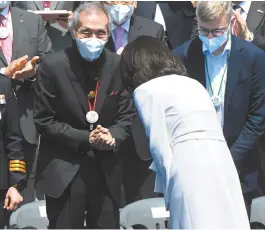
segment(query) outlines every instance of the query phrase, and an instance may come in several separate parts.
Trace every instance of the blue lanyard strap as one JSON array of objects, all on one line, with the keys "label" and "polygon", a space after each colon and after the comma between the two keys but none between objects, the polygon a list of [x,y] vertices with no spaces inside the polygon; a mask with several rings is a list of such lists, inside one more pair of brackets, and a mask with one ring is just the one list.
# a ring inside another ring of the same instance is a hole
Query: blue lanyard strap
[{"label": "blue lanyard strap", "polygon": [[[228,63],[228,61],[230,56],[230,54],[227,58],[224,71],[222,75],[222,77],[218,92],[217,96],[219,96],[219,95],[221,91],[222,86],[224,79],[225,74],[227,69]],[[207,72],[207,77],[209,85],[211,92],[212,96],[214,94],[213,89],[211,83],[209,72],[208,64],[207,59],[207,57],[205,57],[206,68]]]}]

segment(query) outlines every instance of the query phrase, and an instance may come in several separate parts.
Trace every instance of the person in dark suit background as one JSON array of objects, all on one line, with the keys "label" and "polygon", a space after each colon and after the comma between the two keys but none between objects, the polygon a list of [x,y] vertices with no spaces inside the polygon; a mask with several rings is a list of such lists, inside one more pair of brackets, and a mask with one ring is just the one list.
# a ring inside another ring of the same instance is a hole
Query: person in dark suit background
[{"label": "person in dark suit background", "polygon": [[[234,33],[236,35],[242,39],[246,40],[250,40],[254,44],[265,51],[265,1],[233,1],[234,5],[233,6],[235,13],[236,21]],[[265,156],[265,141],[259,145],[260,150],[259,153],[260,153],[259,158],[260,156],[259,175],[258,179],[259,181],[259,185],[262,190],[263,194],[265,194]],[[265,140],[265,135],[262,139]]]},{"label": "person in dark suit background", "polygon": [[[135,117],[131,127],[131,135],[124,144],[120,150],[123,162],[123,187],[125,195],[125,203],[128,204],[138,200],[155,197],[159,196],[154,191],[154,173],[149,168],[151,161],[151,156],[149,150],[149,142],[145,134],[144,129],[140,120],[139,117]],[[119,54],[120,54],[126,45],[140,36],[147,35],[157,38],[164,42],[164,31],[163,26],[149,19],[134,15],[134,11],[137,6],[138,2],[134,1],[114,1],[110,2],[103,2],[110,15],[111,21],[110,30],[111,28],[111,35],[106,45],[108,49]]]},{"label": "person in dark suit background", "polygon": [[[68,19],[69,18],[59,18],[61,19],[56,21],[58,22],[49,22],[51,21],[46,22],[45,28],[46,28],[48,35],[52,42],[52,47],[54,51],[57,51],[65,49],[71,46],[72,44],[72,38],[70,33],[67,27]],[[13,5],[24,10],[41,11],[45,9],[54,10],[68,10],[70,16],[74,10],[80,5],[80,1],[16,1]]]},{"label": "person in dark suit background", "polygon": [[111,31],[111,35],[106,46],[109,50],[121,54],[122,50],[129,42],[142,35],[147,35],[155,37],[161,40],[164,40],[164,31],[163,26],[148,19],[138,16],[134,15],[134,11],[137,7],[138,1],[105,1],[104,4],[110,15],[111,21],[110,27]]},{"label": "person in dark suit background", "polygon": [[[23,145],[25,156],[25,160],[27,164],[27,176],[29,176],[31,172],[32,166],[34,160],[38,142],[38,135],[33,120],[33,87],[36,75],[36,61],[45,54],[51,51],[51,43],[44,26],[44,22],[40,16],[25,11],[15,7],[10,6],[10,2],[2,2],[5,3],[0,6],[1,12],[1,21],[5,26],[8,36],[1,39],[0,62],[1,73],[12,79],[12,85],[18,100],[19,113],[21,130],[24,138]],[[28,201],[34,201],[32,191],[28,191],[29,193]],[[23,192],[27,193],[27,189]]]},{"label": "person in dark suit background", "polygon": [[0,170],[1,174],[0,179],[0,228],[3,229],[8,223],[10,212],[17,209],[19,204],[24,200],[20,193],[25,187],[26,183],[26,167],[24,159],[23,144],[23,137],[21,133],[20,126],[17,103],[17,100],[15,96],[14,91],[12,88],[11,81],[4,75],[0,74],[0,131],[1,135],[0,140]]},{"label": "person in dark suit background", "polygon": [[[91,2],[79,6],[74,12],[69,24],[75,41],[74,46],[60,52],[55,52],[44,57],[40,62],[35,90],[34,122],[41,136],[40,141],[38,164],[36,178],[36,188],[46,195],[46,209],[49,222],[49,228],[54,229],[68,228],[73,229],[82,229],[84,225],[84,219],[86,214],[86,224],[88,229],[119,229],[119,208],[121,188],[121,163],[118,150],[129,135],[128,131],[133,118],[136,114],[130,94],[124,89],[119,70],[119,56],[114,53],[104,49],[109,33],[108,13],[100,2]],[[98,120],[90,120],[98,117]]]},{"label": "person in dark suit background", "polygon": [[264,50],[265,50],[265,2],[263,1],[233,1],[234,15],[236,19],[235,25],[233,30],[234,34],[235,35],[244,40],[248,40],[253,42],[255,45]]},{"label": "person in dark suit background", "polygon": [[[207,88],[216,108],[218,117],[223,127],[223,132],[232,155],[239,174],[245,201],[248,212],[250,212],[251,200],[261,195],[257,183],[258,155],[258,148],[262,141],[261,138],[264,132],[265,126],[265,103],[264,99],[265,85],[265,53],[250,42],[239,39],[231,34],[232,28],[234,21],[232,6],[231,2],[221,2],[199,2],[197,5],[197,16],[199,33],[199,37],[180,46],[174,50],[174,54],[180,58],[187,67],[189,76],[199,81]],[[207,40],[213,39],[211,43]],[[214,16],[211,12],[215,12]]]},{"label": "person in dark suit background", "polygon": [[139,1],[135,10],[135,14],[155,21],[163,25],[166,32],[166,40],[169,48],[173,49],[187,41],[197,36],[197,23],[195,17],[195,3],[191,1],[146,1]]}]

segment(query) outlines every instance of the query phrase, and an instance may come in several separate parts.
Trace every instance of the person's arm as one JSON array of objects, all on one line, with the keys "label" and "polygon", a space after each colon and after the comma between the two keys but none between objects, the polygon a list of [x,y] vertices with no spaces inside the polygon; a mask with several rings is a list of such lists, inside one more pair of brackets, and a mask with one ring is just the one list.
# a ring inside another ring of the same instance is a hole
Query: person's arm
[{"label": "person's arm", "polygon": [[73,152],[78,152],[79,148],[85,145],[89,145],[89,138],[90,132],[87,130],[79,130],[72,127],[68,124],[61,122],[57,121],[55,110],[53,106],[57,96],[56,89],[55,80],[53,74],[49,71],[52,67],[47,64],[44,58],[40,63],[38,71],[34,94],[34,120],[37,130],[40,135],[46,136],[52,139],[60,144],[67,146],[75,151]]},{"label": "person's arm", "polygon": [[3,129],[2,131],[4,148],[7,155],[9,162],[9,183],[10,187],[14,186],[21,190],[25,187],[26,179],[26,165],[24,159],[24,155],[23,148],[22,144],[23,140],[22,134],[20,128],[20,122],[18,113],[17,100],[14,94],[14,92],[11,86],[11,82],[8,80],[6,100],[6,104],[0,105],[2,107],[1,110],[5,107],[3,115],[1,114],[3,121]]},{"label": "person's arm", "polygon": [[[166,116],[165,111],[163,107],[163,103],[159,97],[156,97],[152,94],[151,94],[146,90],[139,88],[134,91],[134,101],[139,115],[143,123],[147,137],[149,138],[150,146],[150,151],[153,158],[154,164],[152,164],[152,169],[157,172],[158,176],[163,179],[163,189],[167,188],[169,184],[169,171],[171,167],[172,156],[172,152],[167,131],[166,122]],[[163,190],[165,197],[167,196],[167,192]]]},{"label": "person's arm", "polygon": [[255,56],[255,62],[253,66],[253,70],[252,83],[250,95],[249,111],[246,123],[237,140],[232,146],[230,150],[232,154],[235,163],[240,175],[242,165],[241,164],[243,160],[249,156],[249,154],[253,154],[253,151],[261,137],[264,133],[265,127],[265,64],[264,66],[265,60],[265,54],[263,51],[259,51]]}]

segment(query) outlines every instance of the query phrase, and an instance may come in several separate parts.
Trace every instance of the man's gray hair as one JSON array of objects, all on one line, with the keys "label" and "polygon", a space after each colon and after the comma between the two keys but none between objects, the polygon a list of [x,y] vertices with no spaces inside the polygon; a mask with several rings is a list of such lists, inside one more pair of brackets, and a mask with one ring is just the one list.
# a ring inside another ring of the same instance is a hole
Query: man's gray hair
[{"label": "man's gray hair", "polygon": [[227,16],[227,20],[229,23],[231,19],[233,14],[232,2],[230,1],[198,1],[196,7],[196,15],[201,21],[205,22],[209,22],[226,15]]},{"label": "man's gray hair", "polygon": [[69,20],[68,25],[68,26],[74,38],[73,34],[74,35],[77,29],[79,21],[79,17],[80,13],[85,12],[89,15],[94,14],[104,14],[107,16],[109,23],[108,21],[108,25],[107,29],[109,34],[110,28],[110,17],[108,12],[105,8],[103,4],[99,2],[88,2],[90,3],[85,3],[80,5],[73,13],[71,20]]}]

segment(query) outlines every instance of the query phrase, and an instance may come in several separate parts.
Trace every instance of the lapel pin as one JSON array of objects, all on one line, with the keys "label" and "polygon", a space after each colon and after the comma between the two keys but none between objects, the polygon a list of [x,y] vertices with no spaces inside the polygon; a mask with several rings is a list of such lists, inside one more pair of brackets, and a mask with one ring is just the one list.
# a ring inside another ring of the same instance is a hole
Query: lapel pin
[{"label": "lapel pin", "polygon": [[23,22],[23,20],[20,20],[20,22]]},{"label": "lapel pin", "polygon": [[259,9],[256,11],[263,14],[265,12]]}]

